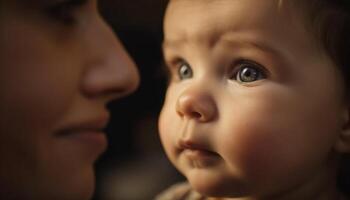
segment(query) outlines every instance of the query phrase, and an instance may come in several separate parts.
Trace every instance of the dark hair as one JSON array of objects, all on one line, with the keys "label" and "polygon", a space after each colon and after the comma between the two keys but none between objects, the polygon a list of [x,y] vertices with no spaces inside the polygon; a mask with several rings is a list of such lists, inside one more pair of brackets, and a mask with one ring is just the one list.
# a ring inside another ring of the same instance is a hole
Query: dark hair
[{"label": "dark hair", "polygon": [[306,9],[305,15],[309,23],[310,27],[307,27],[316,37],[322,46],[328,54],[337,67],[338,66],[343,75],[346,86],[347,98],[349,98],[350,86],[350,0],[302,0],[296,2],[303,4]]},{"label": "dark hair", "polygon": [[[297,2],[302,5],[305,10],[304,14],[308,21],[307,25],[312,34],[314,34],[326,52],[343,75],[346,91],[346,99],[347,103],[350,103],[350,0],[302,0]],[[338,188],[345,194],[350,195],[350,154],[342,155],[339,173],[338,176]]]},{"label": "dark hair", "polygon": [[339,172],[338,177],[338,187],[343,193],[349,195],[350,197],[350,155],[343,155]]}]

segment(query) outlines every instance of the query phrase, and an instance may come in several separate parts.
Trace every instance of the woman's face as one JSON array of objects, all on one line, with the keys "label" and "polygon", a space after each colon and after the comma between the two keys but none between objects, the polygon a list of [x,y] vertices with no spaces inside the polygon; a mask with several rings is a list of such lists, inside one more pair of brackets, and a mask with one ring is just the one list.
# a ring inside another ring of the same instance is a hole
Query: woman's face
[{"label": "woman's face", "polygon": [[105,149],[107,144],[105,136],[102,131],[109,119],[109,114],[105,105],[110,101],[121,97],[133,91],[138,85],[138,74],[134,64],[125,51],[120,42],[98,13],[96,0],[0,0],[0,25],[1,39],[0,54],[1,65],[0,72],[1,88],[0,107],[1,112],[0,121],[0,157],[2,158],[0,168],[0,198],[38,199],[88,199],[92,194],[94,186],[93,163]]}]

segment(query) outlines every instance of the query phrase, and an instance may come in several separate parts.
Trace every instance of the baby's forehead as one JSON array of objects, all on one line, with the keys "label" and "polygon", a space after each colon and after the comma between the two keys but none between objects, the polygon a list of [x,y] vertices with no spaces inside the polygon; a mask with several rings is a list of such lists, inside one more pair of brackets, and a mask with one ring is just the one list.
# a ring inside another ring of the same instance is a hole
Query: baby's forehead
[{"label": "baby's forehead", "polygon": [[280,12],[278,3],[281,0],[171,0],[166,13],[164,23],[165,33],[176,32],[180,30],[185,32],[184,34],[190,35],[198,31],[195,35],[201,34],[204,35],[210,32],[214,34],[222,31],[240,29],[250,26],[257,28],[271,26],[271,27],[288,25],[290,18],[285,12]]},{"label": "baby's forehead", "polygon": [[[214,3],[227,2],[225,1],[233,3],[236,1],[240,1],[238,0],[169,0],[169,3],[178,2],[196,3],[204,3],[202,4]],[[287,2],[289,0],[272,0],[275,2],[279,5],[281,5]],[[260,1],[266,1],[264,0],[253,0],[257,2]]]},{"label": "baby's forehead", "polygon": [[[191,22],[194,27],[198,23],[210,24],[214,21],[219,24],[213,28],[223,28],[224,23],[227,26],[233,26],[233,21],[238,19],[244,23],[241,24],[248,24],[252,22],[257,22],[256,18],[260,19],[259,23],[263,26],[271,23],[271,18],[274,25],[281,25],[281,23],[291,23],[300,24],[305,22],[304,13],[299,7],[295,7],[300,0],[170,0],[164,20],[166,27],[170,22],[172,26],[173,22],[180,23],[186,23]],[[192,27],[188,27],[190,30]]]},{"label": "baby's forehead", "polygon": [[185,6],[181,8],[183,8],[189,5],[224,5],[235,4],[242,1],[248,1],[252,3],[252,8],[259,6],[254,4],[266,3],[267,4],[271,3],[277,8],[280,10],[284,10],[283,9],[291,6],[295,7],[296,5],[297,9],[300,9],[299,5],[310,1],[311,0],[169,0],[169,5],[170,5],[174,3],[184,3],[181,5]]},{"label": "baby's forehead", "polygon": [[[279,49],[284,55],[297,54],[311,52],[317,52],[318,44],[314,37],[305,27],[305,25],[299,15],[292,13],[287,10],[282,12],[280,6],[280,0],[171,0],[166,15],[164,22],[164,42],[165,46],[180,47],[180,46],[188,48],[196,47],[199,51],[201,47],[209,48],[220,47],[220,45],[233,44],[237,47],[248,43],[259,47],[264,46],[264,49]],[[185,48],[176,48],[180,50]]]}]

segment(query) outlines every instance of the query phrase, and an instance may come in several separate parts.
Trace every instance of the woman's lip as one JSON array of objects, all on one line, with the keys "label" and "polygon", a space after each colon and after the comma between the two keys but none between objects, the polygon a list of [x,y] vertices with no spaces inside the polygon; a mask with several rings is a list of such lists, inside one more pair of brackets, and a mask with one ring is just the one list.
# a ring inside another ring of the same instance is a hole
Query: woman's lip
[{"label": "woman's lip", "polygon": [[87,117],[84,119],[76,120],[72,120],[69,122],[64,123],[64,127],[57,130],[54,136],[64,142],[65,145],[74,146],[79,149],[83,150],[91,154],[98,155],[106,150],[108,143],[106,135],[103,131],[107,124],[109,120],[109,115],[106,111],[100,115],[97,115],[93,117]]},{"label": "woman's lip", "polygon": [[[55,129],[57,134],[55,135],[65,134],[71,132],[76,132],[77,129],[78,130],[95,130],[99,132],[104,129],[107,125],[109,121],[110,117],[110,115],[107,111],[103,111],[98,114],[82,117],[78,119],[69,119],[63,122],[56,128]],[[74,130],[76,130],[75,131],[71,131]]]},{"label": "woman's lip", "polygon": [[87,129],[85,129],[80,130],[71,130],[61,136],[64,137],[68,139],[76,140],[77,142],[86,143],[93,146],[97,145],[98,146],[106,146],[107,144],[107,138],[105,134],[102,130]]},{"label": "woman's lip", "polygon": [[98,129],[72,129],[68,130],[64,130],[58,133],[57,138],[62,139],[70,144],[70,145],[78,147],[82,149],[87,149],[85,150],[92,153],[90,154],[96,154],[98,155],[105,151],[108,145],[107,137],[103,131]]}]

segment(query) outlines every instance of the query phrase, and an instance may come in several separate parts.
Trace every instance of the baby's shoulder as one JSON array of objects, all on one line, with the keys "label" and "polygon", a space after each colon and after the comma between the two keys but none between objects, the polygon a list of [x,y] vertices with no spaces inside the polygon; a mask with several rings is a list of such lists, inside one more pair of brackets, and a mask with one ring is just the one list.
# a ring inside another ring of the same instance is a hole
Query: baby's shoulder
[{"label": "baby's shoulder", "polygon": [[155,199],[156,200],[201,200],[205,199],[204,197],[192,189],[188,182],[183,182],[173,185],[158,195]]}]

